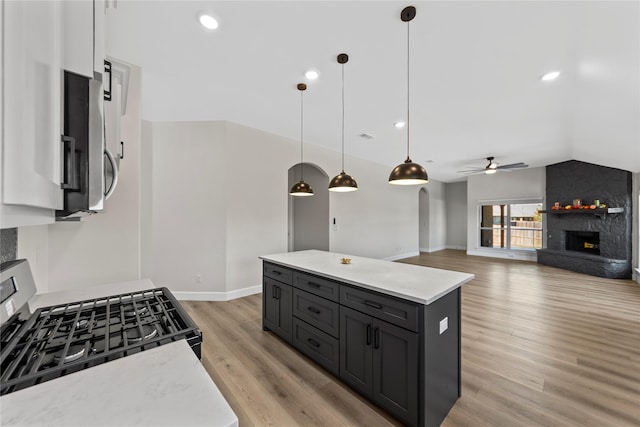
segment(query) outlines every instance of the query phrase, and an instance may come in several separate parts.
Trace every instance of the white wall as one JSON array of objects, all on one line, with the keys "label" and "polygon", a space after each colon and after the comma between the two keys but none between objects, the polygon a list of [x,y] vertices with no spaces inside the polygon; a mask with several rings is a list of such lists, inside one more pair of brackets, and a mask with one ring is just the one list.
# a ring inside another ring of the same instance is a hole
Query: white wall
[{"label": "white wall", "polygon": [[[182,298],[207,299],[227,299],[261,290],[261,255],[288,251],[288,170],[298,162],[299,142],[229,122],[186,122],[182,123],[152,123],[153,167],[153,281],[159,285],[166,285]],[[331,251],[377,258],[399,258],[418,254],[418,206],[417,189],[392,186],[387,183],[389,168],[366,161],[347,157],[345,161],[347,170],[358,182],[359,190],[352,193],[329,193],[330,205],[329,218],[336,217],[338,229],[334,231],[328,220]],[[340,153],[309,145],[305,145],[305,160],[326,171],[336,170],[340,163]],[[195,274],[202,274],[202,284],[195,283]]]},{"label": "white wall", "polygon": [[419,204],[419,248],[421,252],[430,252],[429,231],[429,193],[427,187],[423,186],[418,192]]},{"label": "white wall", "polygon": [[467,249],[467,182],[458,182],[445,184],[445,200],[446,222],[446,247],[452,249]]},{"label": "white wall", "polygon": [[[156,286],[167,286],[171,291],[209,292],[225,292],[226,268],[226,225],[227,185],[237,176],[242,176],[241,160],[227,165],[230,160],[226,155],[224,122],[169,122],[164,123],[153,123],[151,132],[153,165],[152,176],[152,217],[144,220],[152,220],[152,271],[151,278]],[[251,191],[242,191],[242,198],[251,198]],[[229,179],[226,173],[234,173]],[[234,190],[244,190],[240,186]]]},{"label": "white wall", "polygon": [[533,199],[540,199],[544,203],[546,184],[546,176],[544,167],[520,170],[507,173],[499,173],[492,175],[481,174],[469,176],[467,183],[467,254],[474,255],[511,258],[529,260],[536,260],[536,254],[522,251],[501,251],[488,248],[481,248],[479,244],[479,204],[504,200]]},{"label": "white wall", "polygon": [[632,195],[633,193],[632,200],[633,217],[632,228],[632,243],[633,269],[634,267],[633,276],[638,283],[640,283],[640,205],[640,173],[635,173],[633,176]]},{"label": "white wall", "polygon": [[132,280],[140,278],[140,213],[139,209],[140,191],[140,123],[141,69],[131,65],[128,101],[126,114],[122,119],[121,135],[126,145],[125,157],[120,163],[120,174],[119,185],[111,198],[105,202],[105,208],[101,213],[91,216],[80,222],[58,222],[47,226],[23,227],[18,230],[18,256],[28,258],[32,267],[38,288],[38,292],[51,292],[76,288],[90,285]]}]

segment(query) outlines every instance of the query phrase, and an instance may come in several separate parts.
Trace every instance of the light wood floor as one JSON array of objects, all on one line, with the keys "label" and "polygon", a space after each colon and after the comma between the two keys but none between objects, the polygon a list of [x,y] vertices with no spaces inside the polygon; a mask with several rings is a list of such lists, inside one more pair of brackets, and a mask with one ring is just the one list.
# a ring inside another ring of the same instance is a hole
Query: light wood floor
[{"label": "light wood floor", "polygon": [[[640,426],[640,285],[630,280],[611,280],[584,275],[533,263],[468,256],[461,251],[448,250],[406,259],[402,262],[473,273],[477,277],[462,289],[462,394],[442,426]],[[240,426],[387,426],[400,424],[270,333],[261,330],[261,294],[226,302],[185,302],[184,306],[203,331],[203,364],[239,418]]]}]

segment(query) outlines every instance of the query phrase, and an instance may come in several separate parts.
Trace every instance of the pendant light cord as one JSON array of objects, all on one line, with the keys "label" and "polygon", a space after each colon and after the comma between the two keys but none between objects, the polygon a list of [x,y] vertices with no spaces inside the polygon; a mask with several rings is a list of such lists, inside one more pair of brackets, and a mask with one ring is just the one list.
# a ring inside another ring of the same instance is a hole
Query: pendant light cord
[{"label": "pendant light cord", "polygon": [[300,130],[301,134],[300,141],[301,139],[301,163],[300,161],[301,167],[301,181],[303,181],[303,95],[304,91],[300,91],[301,97],[301,126]]},{"label": "pendant light cord", "polygon": [[410,97],[410,70],[410,37],[409,26],[410,22],[407,20],[407,124],[406,122],[407,128],[407,160],[410,161],[409,150],[409,142],[410,138],[409,134],[410,128],[410,119],[409,115],[410,107],[409,109],[410,103],[409,101]]},{"label": "pendant light cord", "polygon": [[342,65],[342,174],[344,174],[344,133],[345,125],[344,127],[345,119],[345,103],[344,98],[345,100],[344,93],[344,62]]}]

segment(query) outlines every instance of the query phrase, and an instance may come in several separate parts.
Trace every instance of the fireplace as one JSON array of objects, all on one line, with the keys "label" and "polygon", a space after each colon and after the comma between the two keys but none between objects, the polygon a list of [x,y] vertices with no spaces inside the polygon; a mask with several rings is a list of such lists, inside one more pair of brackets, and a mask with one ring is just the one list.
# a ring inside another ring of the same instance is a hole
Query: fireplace
[{"label": "fireplace", "polygon": [[[537,250],[538,263],[601,277],[631,279],[632,254],[632,176],[630,172],[574,160],[546,166],[546,198],[547,210],[543,211],[546,215],[545,221],[546,231],[545,247]],[[571,205],[573,199],[580,199],[594,205],[596,200],[607,205],[604,209],[589,209],[555,210],[551,208],[557,201],[560,206]]]},{"label": "fireplace", "polygon": [[565,250],[588,253],[596,255],[600,255],[600,243],[599,232],[585,231],[576,231],[564,230]]}]

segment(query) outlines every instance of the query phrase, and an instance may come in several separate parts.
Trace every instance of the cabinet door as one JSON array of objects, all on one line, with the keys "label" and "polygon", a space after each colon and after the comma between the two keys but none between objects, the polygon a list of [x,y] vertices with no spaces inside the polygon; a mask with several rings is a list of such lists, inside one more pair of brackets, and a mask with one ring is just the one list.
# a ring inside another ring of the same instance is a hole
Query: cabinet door
[{"label": "cabinet door", "polygon": [[374,319],[373,324],[373,400],[386,410],[410,425],[417,425],[418,409],[418,334],[406,330],[380,320]]},{"label": "cabinet door", "polygon": [[61,170],[61,94],[62,74],[60,64],[61,33],[60,18],[60,2],[48,1],[3,1],[4,12],[3,21],[3,106],[2,203],[50,209],[62,209]]},{"label": "cabinet door", "polygon": [[276,332],[284,339],[290,343],[292,339],[292,322],[293,318],[292,313],[292,303],[293,299],[292,294],[292,287],[284,284],[278,284],[278,291],[277,299],[278,303],[278,325]]},{"label": "cabinet door", "polygon": [[62,66],[65,70],[73,72],[90,78],[94,78],[94,5],[92,1],[61,1],[61,7],[63,27],[62,31],[63,37],[63,45]]},{"label": "cabinet door", "polygon": [[292,332],[292,290],[291,286],[283,284],[268,278],[264,276],[263,281],[263,327],[267,328],[289,342],[291,342]]},{"label": "cabinet door", "polygon": [[371,396],[373,384],[372,371],[373,362],[372,359],[372,318],[349,308],[342,306],[340,308],[340,378],[367,397]]}]

